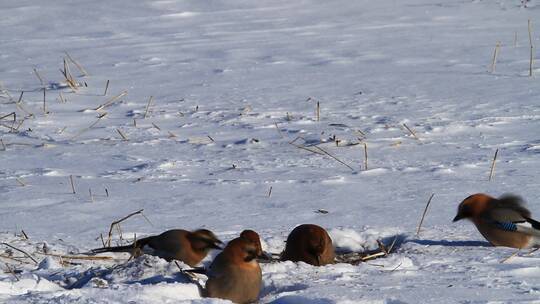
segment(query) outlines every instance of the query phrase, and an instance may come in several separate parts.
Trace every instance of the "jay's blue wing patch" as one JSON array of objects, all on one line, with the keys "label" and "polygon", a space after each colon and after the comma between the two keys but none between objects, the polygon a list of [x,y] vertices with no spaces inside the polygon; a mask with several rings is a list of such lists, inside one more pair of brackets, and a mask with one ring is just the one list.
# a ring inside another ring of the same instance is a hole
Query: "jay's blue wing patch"
[{"label": "jay's blue wing patch", "polygon": [[495,222],[498,228],[507,231],[514,232],[518,230],[518,228],[516,224],[512,222]]}]

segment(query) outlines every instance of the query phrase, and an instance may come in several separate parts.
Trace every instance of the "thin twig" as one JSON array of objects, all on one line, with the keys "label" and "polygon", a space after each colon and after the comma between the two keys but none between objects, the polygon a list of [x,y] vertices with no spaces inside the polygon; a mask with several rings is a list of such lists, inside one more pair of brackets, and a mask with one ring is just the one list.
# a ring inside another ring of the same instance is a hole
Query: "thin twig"
[{"label": "thin twig", "polygon": [[146,106],[143,118],[145,119],[147,117],[150,106],[153,100],[153,96],[150,96],[150,97]]},{"label": "thin twig", "polygon": [[101,110],[111,105],[120,98],[126,95],[127,95],[128,92],[125,90],[123,91],[117,95],[112,97],[104,103],[100,105],[96,108],[93,110],[97,111]]},{"label": "thin twig", "polygon": [[142,213],[144,209],[141,209],[137,211],[129,214],[126,216],[120,219],[121,220],[114,221],[111,223],[110,228],[108,234],[108,238],[107,243],[109,248],[111,246],[112,236],[112,232],[115,226],[135,215],[139,214],[143,214]]},{"label": "thin twig", "polygon": [[16,274],[7,263],[4,263],[7,268],[8,273],[12,274],[16,280],[16,281],[20,281],[20,280]]},{"label": "thin twig", "polygon": [[73,175],[70,175],[69,178],[70,178],[70,182],[72,190],[72,194],[76,194],[75,188],[74,185]]},{"label": "thin twig", "polygon": [[108,95],[107,94],[108,88],[109,88],[109,84],[110,80],[107,80],[105,88],[103,95],[104,96]]},{"label": "thin twig", "polygon": [[365,170],[368,170],[368,156],[367,143],[364,142],[364,164]]},{"label": "thin twig", "polygon": [[39,264],[37,260],[33,258],[30,254],[23,250],[15,247],[7,243],[3,242],[0,244],[2,244],[9,247],[22,253],[26,256],[30,258],[35,264]]},{"label": "thin twig", "polygon": [[282,139],[283,137],[284,139],[284,135],[283,135],[281,130],[279,128],[277,122],[274,123],[274,124],[278,132]]},{"label": "thin twig", "polygon": [[36,76],[39,80],[40,81],[40,85],[42,85],[43,87],[44,83],[43,79],[40,75],[36,68],[33,68],[33,70]]},{"label": "thin twig", "polygon": [[517,255],[518,255],[521,250],[521,248],[519,248],[519,249],[509,256],[499,261],[500,264],[501,262],[501,264],[506,262]]},{"label": "thin twig", "polygon": [[270,197],[272,193],[272,189],[273,189],[271,185],[268,192],[268,197]]},{"label": "thin twig", "polygon": [[493,158],[490,170],[490,172],[489,176],[488,181],[491,181],[493,177],[495,168],[496,161],[498,154],[499,149],[497,148],[494,155],[494,158]]},{"label": "thin twig", "polygon": [[416,236],[418,237],[420,233],[420,230],[424,220],[426,214],[428,210],[428,209],[433,197],[434,197],[434,193],[433,192],[428,200],[428,201],[424,210],[419,224],[416,232]]},{"label": "thin twig", "polygon": [[120,129],[117,128],[116,130],[122,138],[124,141],[129,141],[129,140]]},{"label": "thin twig", "polygon": [[532,27],[530,18],[529,20],[528,18],[528,31],[530,46],[530,53],[529,72],[529,77],[532,77],[533,75],[533,61],[534,57],[533,52],[534,54],[534,48],[532,40],[532,31],[531,27]]},{"label": "thin twig", "polygon": [[321,148],[317,146],[313,146],[317,149],[321,151],[327,155],[340,163],[344,165],[353,171],[355,171],[356,170],[349,165],[339,159],[326,151]]},{"label": "thin twig", "polygon": [[490,72],[493,73],[495,72],[496,65],[497,61],[498,53],[499,55],[500,45],[500,41],[498,41],[494,50],[491,67]]},{"label": "thin twig", "polygon": [[403,125],[410,133],[415,139],[419,140],[419,139],[414,131],[411,129],[404,123]]},{"label": "thin twig", "polygon": [[66,51],[65,53],[70,61],[77,67],[84,77],[88,75],[87,71],[83,68],[81,64],[76,61],[76,60],[72,58],[68,52]]}]

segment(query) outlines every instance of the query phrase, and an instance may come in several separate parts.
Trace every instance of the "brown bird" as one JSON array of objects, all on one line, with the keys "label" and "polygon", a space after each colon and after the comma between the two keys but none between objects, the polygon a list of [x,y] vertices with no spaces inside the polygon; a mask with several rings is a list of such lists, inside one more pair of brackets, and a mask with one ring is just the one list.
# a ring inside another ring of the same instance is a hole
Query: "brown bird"
[{"label": "brown bird", "polygon": [[286,247],[281,256],[281,260],[300,261],[316,266],[320,266],[334,263],[335,253],[332,241],[326,230],[319,226],[311,224],[304,224],[295,228],[289,235],[286,242]]},{"label": "brown bird", "polygon": [[252,230],[245,230],[241,232],[240,237],[252,242],[256,247],[257,249],[257,257],[261,262],[268,261],[272,260],[272,257],[268,254],[263,251],[259,235],[258,233]]},{"label": "brown bird", "polygon": [[457,216],[453,219],[454,222],[464,219],[468,219],[472,221],[480,232],[492,245],[510,247],[521,249],[525,248],[538,247],[540,244],[540,222],[531,219],[531,213],[525,206],[521,197],[513,195],[504,195],[497,199],[482,193],[478,193],[468,197],[459,204]]},{"label": "brown bird", "polygon": [[203,296],[230,300],[235,303],[248,303],[255,302],[258,298],[262,283],[262,276],[261,269],[257,261],[258,254],[256,245],[252,242],[244,238],[240,237],[229,242],[223,251],[217,255],[206,272],[208,278],[203,292]]},{"label": "brown bird", "polygon": [[159,235],[151,236],[137,240],[132,245],[123,246],[98,248],[91,251],[92,253],[113,252],[128,252],[137,257],[145,253],[160,257],[168,261],[177,260],[181,261],[193,267],[200,263],[206,256],[211,249],[222,249],[218,244],[223,244],[211,231],[204,229],[196,230],[192,232],[180,229],[166,231]]}]

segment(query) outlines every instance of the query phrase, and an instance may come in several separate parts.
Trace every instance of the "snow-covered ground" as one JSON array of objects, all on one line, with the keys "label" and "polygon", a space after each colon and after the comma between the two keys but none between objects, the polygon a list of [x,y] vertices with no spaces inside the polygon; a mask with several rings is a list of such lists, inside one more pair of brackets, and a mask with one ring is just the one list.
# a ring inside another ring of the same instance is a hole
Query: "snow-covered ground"
[{"label": "snow-covered ground", "polygon": [[[100,234],[106,236],[111,222],[142,208],[149,222],[137,215],[121,224],[125,241],[173,228],[209,228],[225,241],[247,228],[260,232],[267,251],[279,253],[289,231],[298,224],[313,223],[328,228],[337,246],[357,250],[375,248],[377,239],[403,233],[408,239],[389,257],[358,265],[340,264],[318,267],[288,262],[264,264],[261,303],[477,303],[538,302],[540,295],[540,255],[521,255],[500,263],[515,250],[490,247],[470,223],[451,223],[459,202],[474,192],[521,194],[535,215],[540,216],[538,172],[540,168],[540,86],[537,77],[529,77],[529,48],[527,20],[531,18],[534,44],[540,45],[540,9],[532,3],[524,9],[518,0],[267,1],[170,0],[110,1],[54,1],[2,0],[0,4],[0,117],[15,110],[17,122],[1,119],[0,137],[0,240],[30,253],[38,263],[5,258],[11,250],[16,258],[24,255],[0,244],[0,303],[217,303],[221,300],[199,298],[197,287],[179,274],[176,265],[148,256],[127,262],[127,255],[116,254],[113,261],[64,260],[42,252],[73,255],[101,246]],[[69,69],[82,86],[74,94],[61,75],[65,50],[89,72],[84,78],[72,63]],[[316,145],[355,170],[326,155],[313,153],[289,144],[293,139],[297,145]],[[419,237],[414,232],[430,194],[435,194]],[[495,73],[489,73],[496,42],[501,42]],[[500,149],[492,182],[487,179],[495,149]],[[128,92],[99,111],[94,110],[124,91]],[[364,166],[364,143],[368,143],[368,171]],[[32,69],[36,69],[45,82],[42,86]],[[42,110],[45,85],[47,114]],[[72,193],[69,176],[73,176],[76,194]],[[110,80],[107,96],[103,96],[106,80]],[[316,116],[317,101],[320,105],[320,120]],[[23,90],[22,104],[15,104]],[[415,131],[418,140],[403,125]]]}]

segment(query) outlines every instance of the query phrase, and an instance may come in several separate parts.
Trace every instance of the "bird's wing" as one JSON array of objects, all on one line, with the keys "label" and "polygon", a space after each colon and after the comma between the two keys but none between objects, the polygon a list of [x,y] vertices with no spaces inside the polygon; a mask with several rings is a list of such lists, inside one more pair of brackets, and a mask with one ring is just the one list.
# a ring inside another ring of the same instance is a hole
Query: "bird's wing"
[{"label": "bird's wing", "polygon": [[519,232],[531,235],[540,237],[540,223],[534,220],[530,219],[525,219],[524,221],[514,222],[497,222],[499,221],[492,222],[497,228],[505,231],[514,232]]},{"label": "bird's wing", "polygon": [[510,222],[521,222],[525,221],[531,217],[531,212],[524,206],[524,202],[519,196],[511,195],[504,195],[497,200],[494,200],[489,206],[481,215],[483,219],[489,222],[499,222],[503,223]]},{"label": "bird's wing", "polygon": [[206,274],[209,278],[215,278],[222,277],[227,272],[227,268],[228,262],[222,253],[221,253],[216,256],[214,260],[208,268]]}]

